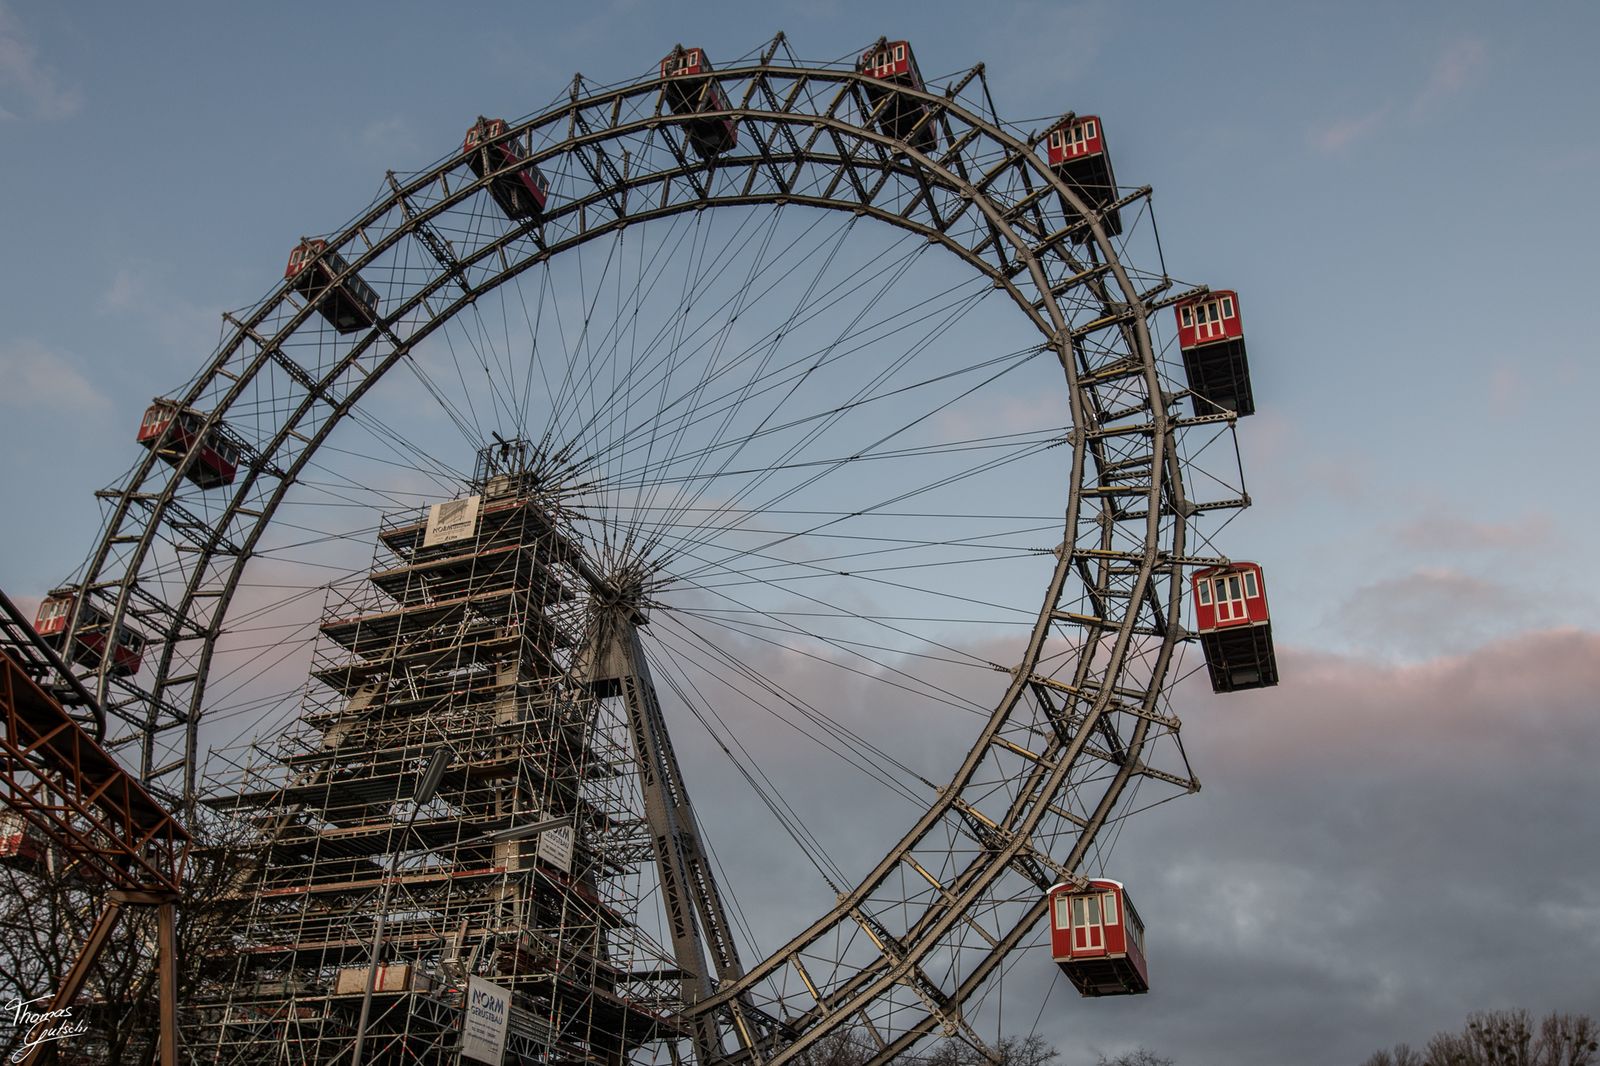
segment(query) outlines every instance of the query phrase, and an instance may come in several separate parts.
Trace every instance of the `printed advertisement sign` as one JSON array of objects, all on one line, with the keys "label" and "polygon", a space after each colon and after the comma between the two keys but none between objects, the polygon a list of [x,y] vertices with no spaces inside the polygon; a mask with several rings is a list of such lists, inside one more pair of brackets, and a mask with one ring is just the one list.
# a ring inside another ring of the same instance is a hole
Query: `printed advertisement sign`
[{"label": "printed advertisement sign", "polygon": [[432,505],[430,509],[423,543],[424,548],[469,538],[475,534],[481,499],[479,494],[465,498]]},{"label": "printed advertisement sign", "polygon": [[567,873],[571,872],[574,847],[575,833],[571,826],[563,826],[541,832],[538,845],[538,857]]},{"label": "printed advertisement sign", "polygon": [[509,1027],[510,993],[507,988],[472,975],[468,981],[466,1007],[463,1031],[462,1060],[501,1066]]}]

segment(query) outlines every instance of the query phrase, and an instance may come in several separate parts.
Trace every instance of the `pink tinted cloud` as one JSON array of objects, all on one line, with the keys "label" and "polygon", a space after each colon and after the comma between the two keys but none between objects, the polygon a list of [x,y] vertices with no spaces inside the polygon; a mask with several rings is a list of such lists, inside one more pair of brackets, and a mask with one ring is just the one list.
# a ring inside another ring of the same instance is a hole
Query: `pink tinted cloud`
[{"label": "pink tinted cloud", "polygon": [[[1460,654],[1403,665],[1280,645],[1283,683],[1277,688],[1213,697],[1202,682],[1185,699],[1185,743],[1205,788],[1198,795],[1141,819],[1110,867],[1137,892],[1161,974],[1161,995],[1174,1006],[1152,1017],[1139,1037],[1157,1049],[1216,1050],[1202,1059],[1254,1066],[1311,1060],[1359,1063],[1377,1046],[1422,1038],[1506,997],[1563,1010],[1591,1009],[1599,848],[1591,814],[1600,798],[1593,767],[1600,749],[1594,694],[1600,686],[1600,631],[1567,629],[1527,632]],[[1097,1038],[1117,1024],[1093,1021],[1074,1026],[1076,1038]],[[1506,899],[1518,899],[1519,922],[1500,935]],[[1238,1023],[1239,1002],[1251,1003],[1250,1025]]]},{"label": "pink tinted cloud", "polygon": [[1552,540],[1555,526],[1551,515],[1540,513],[1530,514],[1517,519],[1499,522],[1475,521],[1461,514],[1449,511],[1431,510],[1395,530],[1401,546],[1421,551],[1489,551],[1509,549],[1522,550],[1548,545]]},{"label": "pink tinted cloud", "polygon": [[1413,115],[1420,115],[1445,100],[1462,92],[1472,84],[1487,59],[1487,48],[1483,41],[1470,38],[1458,38],[1450,43],[1435,61],[1427,81],[1412,103],[1410,110]]},{"label": "pink tinted cloud", "polygon": [[1357,141],[1365,138],[1380,128],[1386,120],[1390,111],[1390,106],[1386,104],[1372,112],[1362,115],[1341,117],[1326,125],[1312,131],[1309,138],[1313,148],[1324,154],[1338,154]]},{"label": "pink tinted cloud", "polygon": [[1204,728],[1251,763],[1282,764],[1288,774],[1312,764],[1367,773],[1404,774],[1420,771],[1419,759],[1434,765],[1445,763],[1496,773],[1507,770],[1507,759],[1579,758],[1600,748],[1600,721],[1595,718],[1594,695],[1600,688],[1600,633],[1572,628],[1527,632],[1483,645],[1469,653],[1439,656],[1422,662],[1389,664],[1354,655],[1334,655],[1301,648],[1280,649],[1281,684],[1274,689],[1204,699],[1217,705],[1216,718],[1208,710]]},{"label": "pink tinted cloud", "polygon": [[1503,416],[1515,416],[1523,413],[1528,392],[1525,369],[1516,367],[1500,366],[1493,371],[1489,381],[1489,397],[1493,412]]}]

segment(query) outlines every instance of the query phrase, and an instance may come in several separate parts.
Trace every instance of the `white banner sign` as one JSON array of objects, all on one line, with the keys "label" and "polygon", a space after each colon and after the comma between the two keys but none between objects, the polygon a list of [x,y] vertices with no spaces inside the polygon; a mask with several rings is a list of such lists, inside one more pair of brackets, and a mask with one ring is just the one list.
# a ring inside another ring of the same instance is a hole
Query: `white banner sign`
[{"label": "white banner sign", "polygon": [[567,873],[571,872],[574,848],[575,832],[571,826],[563,826],[541,832],[538,845],[538,857]]},{"label": "white banner sign", "polygon": [[462,1059],[501,1066],[509,1027],[510,997],[509,989],[476,976],[470,976],[468,982],[466,1008],[463,1031]]},{"label": "white banner sign", "polygon": [[433,505],[430,509],[423,544],[424,548],[468,538],[475,535],[481,496],[474,496]]}]

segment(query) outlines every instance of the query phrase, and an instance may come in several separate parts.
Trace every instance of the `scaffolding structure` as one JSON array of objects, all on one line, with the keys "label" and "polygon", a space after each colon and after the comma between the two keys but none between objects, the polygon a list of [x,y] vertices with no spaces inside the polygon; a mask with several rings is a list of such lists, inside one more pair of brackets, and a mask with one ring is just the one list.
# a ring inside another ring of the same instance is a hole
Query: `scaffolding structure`
[{"label": "scaffolding structure", "polygon": [[[246,1064],[349,1062],[361,1029],[365,1063],[455,1062],[469,978],[487,979],[512,992],[506,1063],[621,1063],[643,1044],[684,1040],[684,980],[676,959],[637,924],[640,893],[651,891],[653,843],[641,796],[636,743],[614,681],[596,683],[591,666],[597,630],[616,607],[597,608],[593,576],[553,480],[524,443],[514,442],[483,450],[467,497],[383,520],[371,573],[332,604],[324,619],[303,711],[292,730],[258,752],[230,793],[209,800],[250,826],[258,858],[235,882],[244,920],[204,967],[213,978],[194,1011],[192,1045],[205,1061]],[[420,777],[435,760],[443,767],[435,790],[417,802]]]}]

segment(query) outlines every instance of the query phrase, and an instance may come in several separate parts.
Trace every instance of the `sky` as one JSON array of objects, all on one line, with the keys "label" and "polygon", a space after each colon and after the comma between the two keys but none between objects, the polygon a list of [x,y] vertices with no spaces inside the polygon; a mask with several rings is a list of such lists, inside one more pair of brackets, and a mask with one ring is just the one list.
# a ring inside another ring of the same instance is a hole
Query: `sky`
[{"label": "sky", "polygon": [[1126,1000],[1077,1001],[1036,957],[1009,971],[999,1026],[1049,1037],[1070,1066],[1141,1044],[1184,1063],[1350,1063],[1497,1006],[1600,1011],[1599,685],[1600,585],[1588,546],[1596,522],[1591,407],[1599,386],[1591,253],[1600,241],[1600,85],[1590,53],[1600,13],[1585,4],[891,3],[481,5],[468,17],[423,3],[134,8],[0,2],[0,475],[10,518],[0,526],[0,589],[32,602],[83,561],[99,527],[94,490],[114,482],[136,457],[131,434],[149,397],[184,383],[217,343],[221,310],[249,305],[278,282],[287,249],[300,234],[333,230],[373,198],[387,169],[416,170],[455,147],[471,115],[536,113],[564,92],[575,69],[601,84],[642,77],[674,41],[737,57],[782,29],[801,58],[839,60],[881,36],[910,38],[935,82],[983,61],[999,113],[1027,128],[1067,110],[1102,115],[1123,183],[1153,185],[1165,260],[1176,276],[1241,293],[1258,413],[1238,433],[1252,506],[1226,532],[1230,553],[1266,566],[1283,684],[1223,699],[1192,683],[1179,691],[1185,742],[1203,791],[1128,822],[1114,856],[1148,924],[1153,993]]}]

